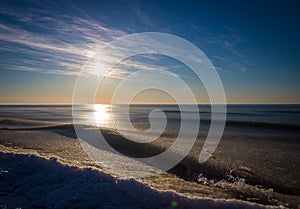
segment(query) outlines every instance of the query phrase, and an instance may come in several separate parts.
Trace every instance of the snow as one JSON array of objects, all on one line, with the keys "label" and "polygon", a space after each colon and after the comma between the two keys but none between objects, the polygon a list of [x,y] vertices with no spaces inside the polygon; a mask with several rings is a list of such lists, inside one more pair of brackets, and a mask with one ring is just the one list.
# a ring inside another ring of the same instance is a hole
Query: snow
[{"label": "snow", "polygon": [[220,208],[275,208],[277,207],[265,206],[238,200],[231,200],[204,198],[195,198],[183,196],[172,191],[160,191],[153,189],[146,185],[141,183],[134,179],[119,179],[91,168],[81,168],[60,163],[56,158],[47,159],[31,154],[21,154],[0,152],[0,208],[55,208],[59,209],[68,208],[82,208],[86,209],[93,208],[101,209],[116,208],[132,209],[139,208],[151,209],[158,208],[195,208],[199,209]]}]

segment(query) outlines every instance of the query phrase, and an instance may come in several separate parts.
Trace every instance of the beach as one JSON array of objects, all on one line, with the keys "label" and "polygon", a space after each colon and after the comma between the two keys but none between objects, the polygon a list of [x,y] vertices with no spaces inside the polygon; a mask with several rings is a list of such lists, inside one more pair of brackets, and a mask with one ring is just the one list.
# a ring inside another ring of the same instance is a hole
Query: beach
[{"label": "beach", "polygon": [[[199,164],[197,159],[207,134],[209,116],[207,107],[199,107],[202,115],[201,127],[196,142],[188,156],[171,170],[148,177],[135,179],[122,176],[91,160],[82,148],[78,140],[72,123],[71,106],[2,106],[0,124],[1,164],[1,207],[12,208],[22,206],[22,208],[38,208],[42,206],[49,208],[222,208],[267,208],[278,207],[296,208],[300,205],[299,190],[299,126],[295,114],[299,114],[299,106],[289,107],[255,107],[253,112],[249,112],[249,107],[230,107],[229,118],[221,141],[217,149],[206,163]],[[178,123],[178,113],[174,107],[162,107],[169,119],[169,125],[164,133],[160,138],[141,149],[138,145],[129,143],[106,122],[98,127],[111,146],[123,153],[147,156],[151,154],[161,152],[170,146],[174,141],[175,130]],[[137,128],[147,126],[146,116],[152,106],[139,106],[133,108],[132,116]],[[290,122],[284,124],[280,121],[275,121],[276,114],[280,120],[285,120],[289,117],[293,117]],[[272,111],[272,118],[262,114],[261,109]],[[245,117],[247,109],[250,119],[239,121],[236,117]],[[283,112],[274,114],[274,109],[279,109]],[[264,118],[272,119],[273,121],[264,121]],[[254,116],[254,112],[261,117]]]}]

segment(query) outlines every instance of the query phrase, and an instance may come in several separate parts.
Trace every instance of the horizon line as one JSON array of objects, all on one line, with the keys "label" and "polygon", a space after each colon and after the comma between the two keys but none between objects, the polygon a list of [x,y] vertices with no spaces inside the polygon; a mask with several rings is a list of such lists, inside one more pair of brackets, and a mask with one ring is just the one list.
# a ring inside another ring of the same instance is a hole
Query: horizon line
[{"label": "horizon line", "polygon": [[[300,105],[300,103],[225,103],[225,105]],[[0,106],[7,105],[73,105],[73,103],[0,103]],[[178,103],[133,103],[129,105],[178,105]],[[214,104],[208,103],[197,103],[197,105],[222,105],[219,103]],[[102,105],[113,105],[110,103],[95,103],[93,104]],[[186,105],[192,105],[192,103],[181,103],[179,104]],[[113,104],[116,105],[127,105],[124,103],[120,103],[118,104]],[[78,104],[81,105],[87,105],[85,104]]]}]

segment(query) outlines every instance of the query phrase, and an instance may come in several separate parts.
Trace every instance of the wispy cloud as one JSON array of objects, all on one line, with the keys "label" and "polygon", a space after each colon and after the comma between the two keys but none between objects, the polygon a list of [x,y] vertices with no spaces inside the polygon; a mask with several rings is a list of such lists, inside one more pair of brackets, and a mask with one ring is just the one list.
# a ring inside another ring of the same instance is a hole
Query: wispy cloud
[{"label": "wispy cloud", "polygon": [[195,34],[196,34],[193,38],[200,48],[200,49],[204,50],[206,54],[212,62],[217,70],[228,73],[233,73],[239,71],[245,71],[245,69],[249,69],[253,66],[253,62],[251,60],[251,56],[249,56],[247,51],[243,50],[247,48],[242,45],[248,42],[244,36],[240,34],[238,29],[231,27],[222,26],[221,30],[217,32],[212,30],[213,27],[207,27],[196,25],[190,24],[190,31]]},{"label": "wispy cloud", "polygon": [[253,66],[253,64],[249,59],[245,52],[241,51],[241,48],[238,46],[246,41],[241,37],[241,36],[236,33],[232,33],[232,29],[229,30],[227,34],[222,34],[212,35],[206,39],[209,44],[217,45],[217,46],[222,48],[225,51],[222,51],[222,55],[214,55],[212,59],[216,63],[221,65],[217,67],[217,68],[222,71],[232,72],[234,70],[239,70],[243,72]]},{"label": "wispy cloud", "polygon": [[125,34],[123,31],[106,27],[100,23],[92,20],[88,20],[81,17],[72,16],[64,13],[62,15],[55,10],[49,10],[45,11],[40,8],[30,8],[32,11],[25,11],[21,9],[13,10],[6,8],[2,8],[2,14],[14,21],[9,22],[4,19],[0,19],[0,51],[3,56],[0,66],[5,69],[14,70],[19,70],[36,72],[54,74],[77,75],[86,61],[94,54],[96,50],[107,42]]},{"label": "wispy cloud", "polygon": [[[94,19],[86,12],[72,4],[72,10],[68,11],[56,7],[55,3],[49,1],[48,4],[39,5],[28,8],[2,8],[1,12],[6,18],[0,19],[0,53],[1,58],[0,67],[4,69],[13,70],[18,70],[52,74],[58,74],[76,76],[80,73],[81,69],[97,50],[109,42],[126,34],[123,30],[108,27],[99,21]],[[220,47],[230,53],[217,54],[211,58],[217,69],[226,70],[238,69],[245,72],[252,64],[245,55],[241,51],[237,50],[237,45],[245,41],[233,31],[232,32],[225,35],[220,34],[205,37],[207,43]],[[119,78],[127,75],[130,70],[136,69],[149,70],[158,66],[150,66],[142,62],[132,62],[126,62],[109,72],[109,76]],[[151,20],[138,5],[132,4],[132,10],[143,24],[149,27],[155,27]],[[103,64],[106,67],[114,63],[114,57],[109,54],[101,54]],[[121,55],[122,57],[122,49],[112,49]],[[162,46],[167,50],[175,50],[171,47]],[[162,47],[157,44],[157,48]],[[195,28],[199,30],[204,28]]]}]

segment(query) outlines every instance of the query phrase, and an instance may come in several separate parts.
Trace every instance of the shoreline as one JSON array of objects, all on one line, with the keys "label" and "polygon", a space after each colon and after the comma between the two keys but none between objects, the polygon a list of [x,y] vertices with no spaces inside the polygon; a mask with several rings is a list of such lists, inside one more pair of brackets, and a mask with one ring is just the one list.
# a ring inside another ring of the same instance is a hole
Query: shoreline
[{"label": "shoreline", "polygon": [[81,168],[60,163],[56,158],[52,158],[48,159],[30,154],[20,154],[4,152],[0,151],[1,167],[1,175],[6,181],[1,183],[2,187],[0,200],[1,206],[22,206],[22,208],[41,207],[67,207],[92,208],[104,206],[120,207],[125,208],[168,208],[175,204],[184,208],[246,208],[283,208],[282,206],[278,207],[274,206],[265,206],[240,200],[226,199],[198,198],[194,198],[181,195],[172,191],[160,191],[152,188],[133,179],[119,179],[90,168]]},{"label": "shoreline", "polygon": [[[224,163],[229,164],[224,157],[222,162],[215,161],[221,157],[212,156],[210,163],[219,163],[211,167],[202,167],[202,172],[193,172],[192,163],[187,159],[167,173],[159,176],[151,177],[147,179],[137,179],[138,181],[150,186],[155,189],[172,190],[177,193],[187,196],[202,198],[208,197],[214,199],[233,199],[266,205],[288,205],[292,208],[296,208],[300,203],[299,195],[291,195],[279,193],[270,186],[270,188],[265,188],[256,184],[251,185],[248,181],[240,177],[239,173],[227,173],[223,171],[220,175],[221,170],[215,169]],[[60,162],[79,167],[88,167],[97,169],[101,172],[110,173],[90,160],[82,150],[78,140],[73,136],[72,131],[63,126],[55,129],[19,130],[0,130],[0,144],[8,151],[22,152],[25,153],[31,152],[35,155],[37,154],[47,158],[56,157]],[[240,171],[247,175],[255,172],[246,166],[240,166]],[[220,148],[227,146],[231,147],[230,140],[236,143],[235,139],[227,139],[220,144]],[[117,145],[120,138],[112,137],[108,137]],[[217,151],[216,154],[225,157],[224,149],[223,151]],[[186,176],[186,169],[188,165],[191,172]],[[116,133],[107,131],[108,136]],[[198,150],[192,150],[192,155],[197,153]],[[221,177],[216,179],[216,173]],[[195,167],[196,171],[199,167]]]}]

